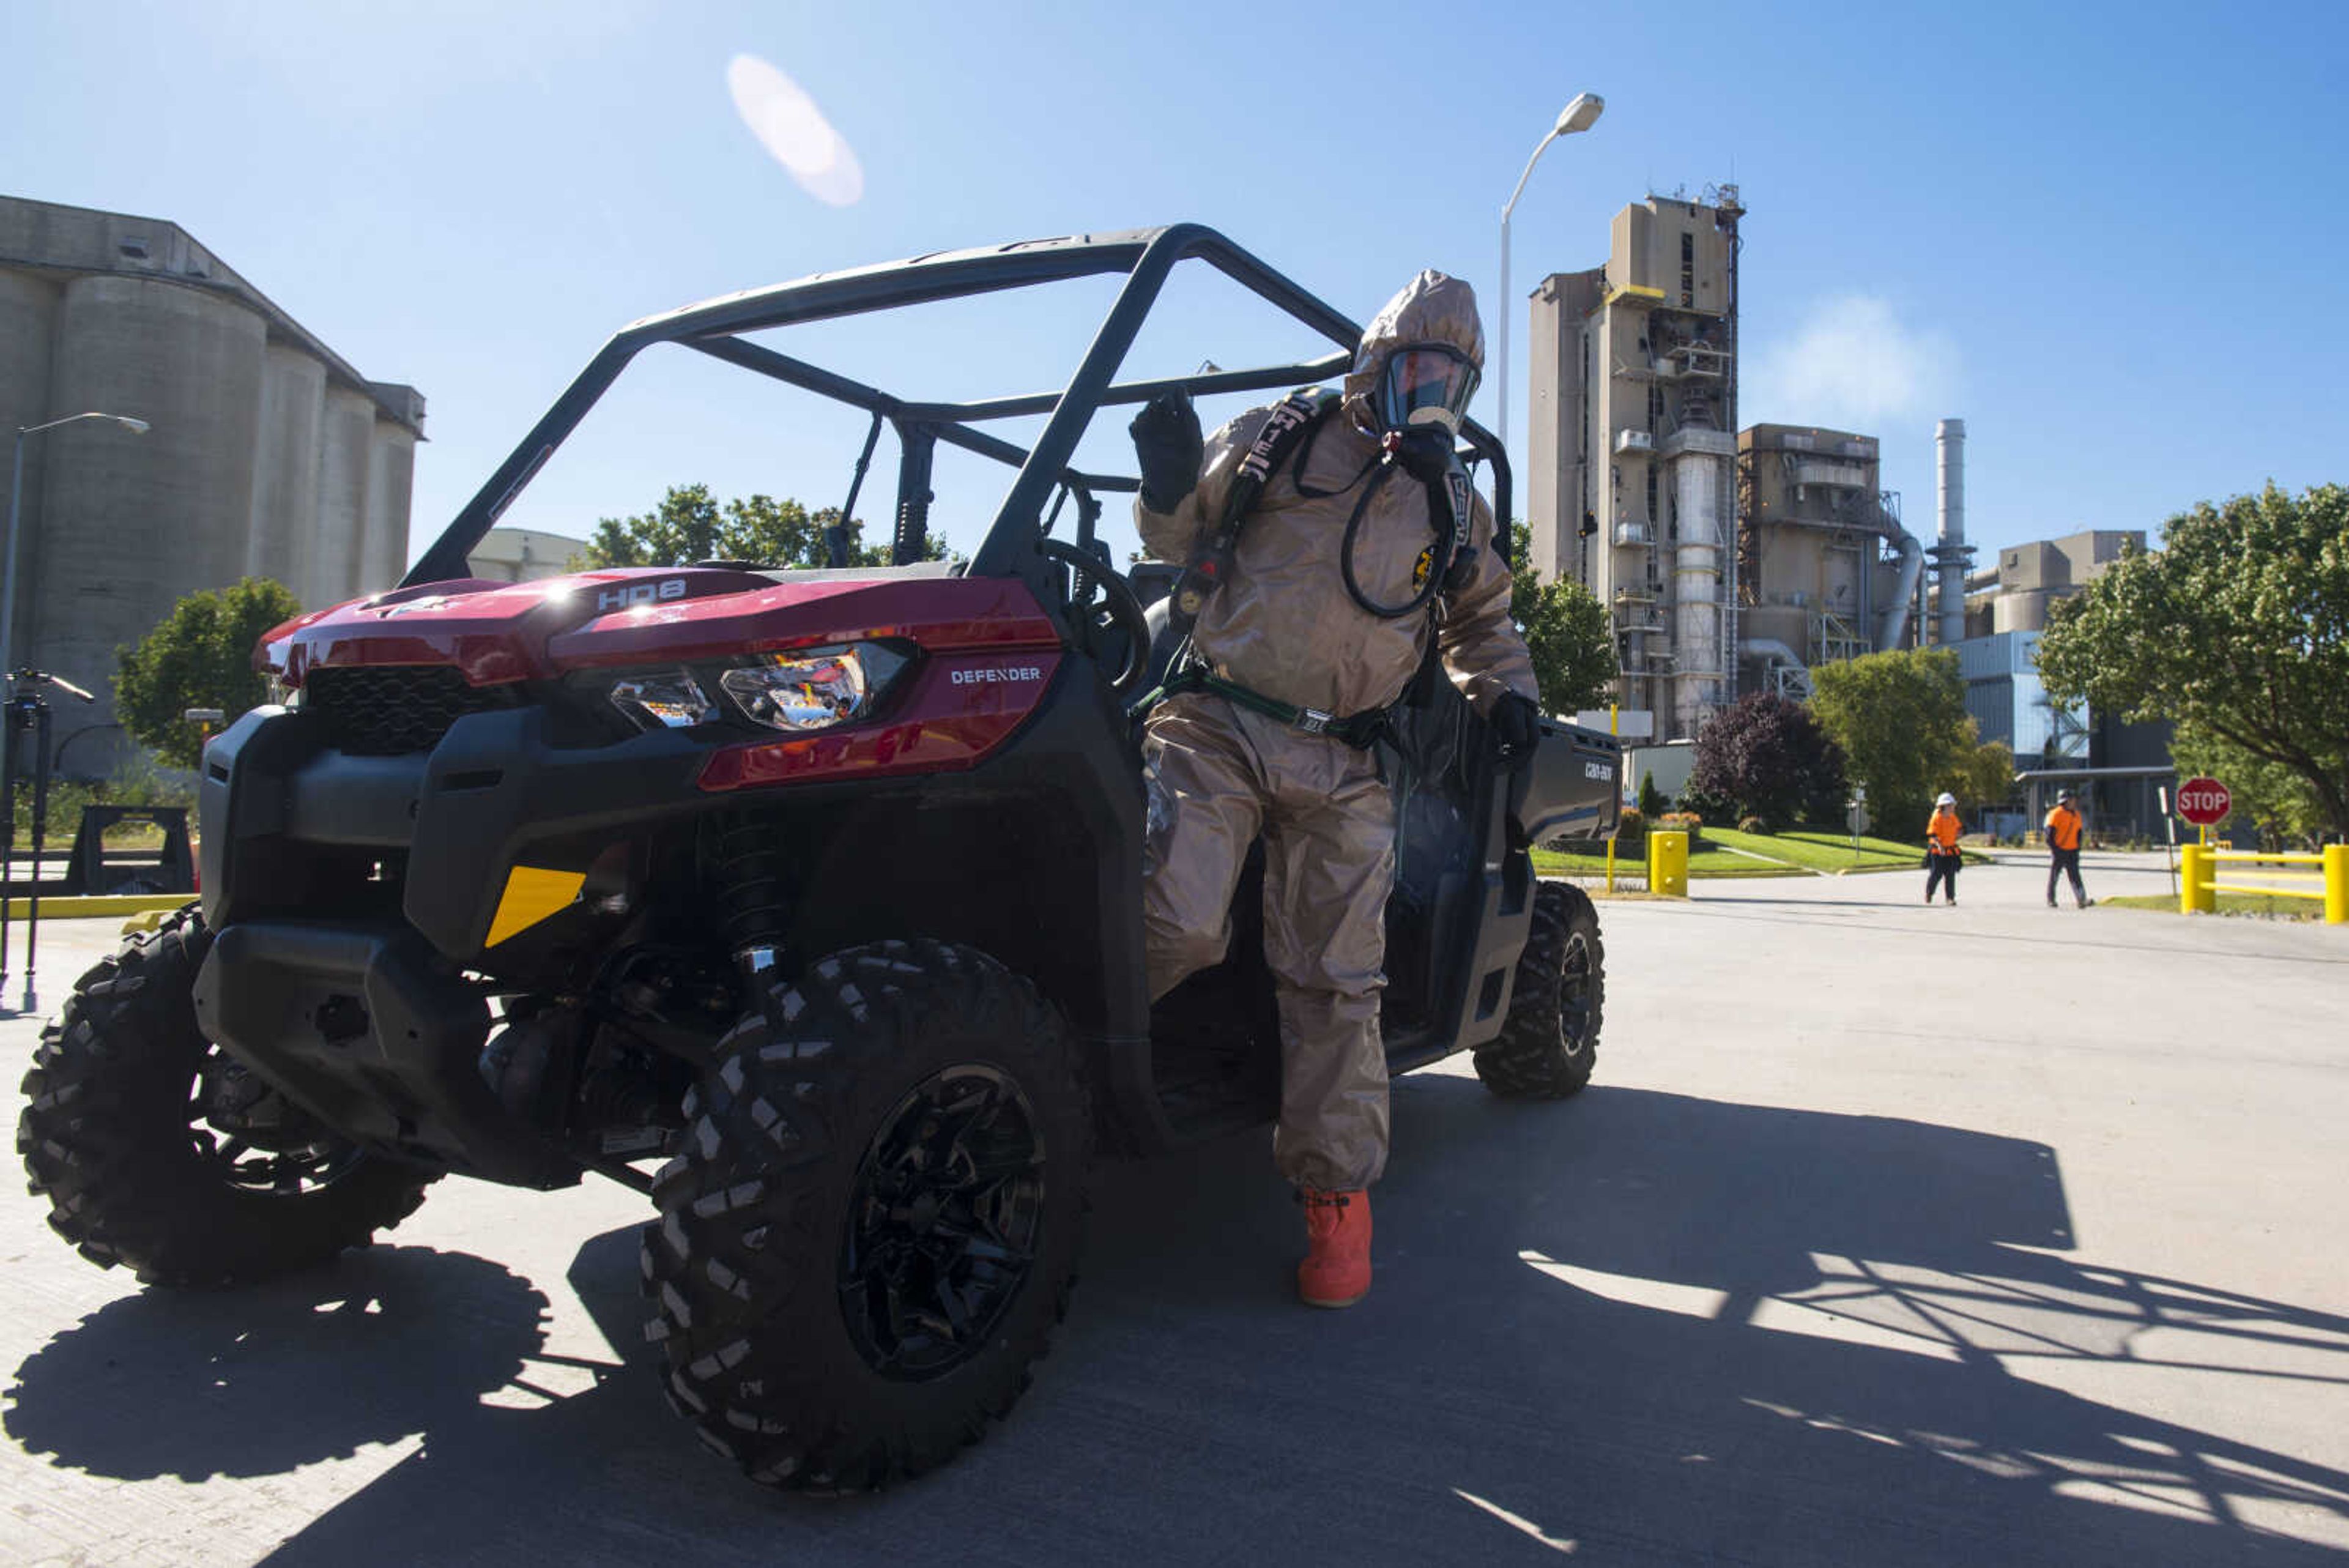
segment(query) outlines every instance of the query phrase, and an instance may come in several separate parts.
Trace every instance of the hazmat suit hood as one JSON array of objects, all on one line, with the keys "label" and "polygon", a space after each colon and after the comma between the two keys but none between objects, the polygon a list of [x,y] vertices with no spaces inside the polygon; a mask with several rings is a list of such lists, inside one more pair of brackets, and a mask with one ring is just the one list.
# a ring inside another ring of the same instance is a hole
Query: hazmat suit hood
[{"label": "hazmat suit hood", "polygon": [[1423,270],[1382,306],[1366,328],[1344,383],[1344,405],[1350,419],[1361,429],[1374,431],[1379,426],[1371,404],[1386,357],[1400,346],[1412,343],[1443,343],[1458,350],[1481,372],[1484,362],[1484,337],[1471,285],[1433,269]]}]

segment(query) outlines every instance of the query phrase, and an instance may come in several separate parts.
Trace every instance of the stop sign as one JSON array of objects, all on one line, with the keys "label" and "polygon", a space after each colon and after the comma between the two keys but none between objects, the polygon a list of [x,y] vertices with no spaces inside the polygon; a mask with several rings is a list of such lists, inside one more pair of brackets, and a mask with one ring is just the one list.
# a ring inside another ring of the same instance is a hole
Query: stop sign
[{"label": "stop sign", "polygon": [[2182,783],[2178,794],[2178,813],[2190,823],[2199,826],[2214,826],[2227,816],[2231,809],[2231,795],[2227,787],[2214,779],[2198,776]]}]

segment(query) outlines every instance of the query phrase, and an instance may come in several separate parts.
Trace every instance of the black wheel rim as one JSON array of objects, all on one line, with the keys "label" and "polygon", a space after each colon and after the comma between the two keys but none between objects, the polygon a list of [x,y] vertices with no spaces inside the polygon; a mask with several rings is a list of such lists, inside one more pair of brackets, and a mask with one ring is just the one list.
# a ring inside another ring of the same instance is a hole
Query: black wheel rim
[{"label": "black wheel rim", "polygon": [[191,1147],[200,1163],[225,1186],[255,1195],[291,1199],[321,1190],[348,1174],[365,1156],[357,1146],[334,1136],[215,1046],[210,1046],[202,1062],[186,1108]]},{"label": "black wheel rim", "polygon": [[867,1364],[888,1377],[914,1382],[947,1374],[981,1350],[1030,1273],[1041,1225],[1045,1187],[1045,1149],[1034,1109],[1014,1079],[994,1067],[973,1064],[946,1068],[913,1088],[885,1117],[859,1166],[850,1200],[840,1262],[841,1301],[850,1335]]},{"label": "black wheel rim", "polygon": [[1558,998],[1558,1012],[1561,1041],[1567,1055],[1579,1054],[1588,1036],[1594,982],[1590,947],[1583,934],[1577,931],[1568,933],[1561,957]]}]

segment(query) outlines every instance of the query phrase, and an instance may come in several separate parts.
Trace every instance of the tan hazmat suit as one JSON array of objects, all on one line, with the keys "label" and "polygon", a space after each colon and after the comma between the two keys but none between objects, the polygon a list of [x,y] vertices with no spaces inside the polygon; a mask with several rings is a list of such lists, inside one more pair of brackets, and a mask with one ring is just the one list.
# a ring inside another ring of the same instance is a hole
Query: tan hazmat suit
[{"label": "tan hazmat suit", "polygon": [[[1328,1190],[1361,1189],[1382,1173],[1388,1144],[1387,1075],[1378,1022],[1384,949],[1384,910],[1394,875],[1394,803],[1373,754],[1329,735],[1309,733],[1205,691],[1164,700],[1146,722],[1145,940],[1153,1000],[1226,956],[1231,902],[1250,844],[1265,840],[1264,938],[1278,1000],[1283,1087],[1275,1159],[1290,1182]],[[1393,703],[1420,666],[1432,625],[1426,611],[1383,620],[1356,605],[1340,573],[1340,541],[1381,458],[1370,399],[1388,353],[1402,343],[1447,342],[1481,367],[1484,341],[1469,285],[1426,270],[1389,302],[1365,331],[1338,408],[1267,486],[1240,533],[1232,573],[1199,612],[1192,649],[1218,677],[1278,701],[1343,718]],[[1449,676],[1481,712],[1506,691],[1537,695],[1529,657],[1509,617],[1510,572],[1492,545],[1493,517],[1480,496],[1474,504],[1475,567],[1466,586],[1440,598],[1433,632]],[[1444,572],[1448,562],[1421,557],[1439,542],[1424,486],[1398,469],[1377,485],[1358,531],[1354,567],[1364,593],[1382,605],[1407,602],[1425,571]],[[1243,413],[1207,439],[1200,483],[1170,514],[1135,504],[1136,526],[1153,556],[1181,563],[1217,524],[1239,463],[1272,409]]]}]

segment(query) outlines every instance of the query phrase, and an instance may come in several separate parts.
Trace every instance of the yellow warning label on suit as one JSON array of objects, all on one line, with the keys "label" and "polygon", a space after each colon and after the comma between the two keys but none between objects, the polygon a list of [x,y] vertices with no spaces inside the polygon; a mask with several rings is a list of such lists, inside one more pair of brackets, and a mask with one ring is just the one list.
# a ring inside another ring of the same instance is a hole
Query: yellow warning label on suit
[{"label": "yellow warning label on suit", "polygon": [[585,881],[585,873],[516,866],[511,870],[485,944],[492,947],[571,905],[576,898]]}]

